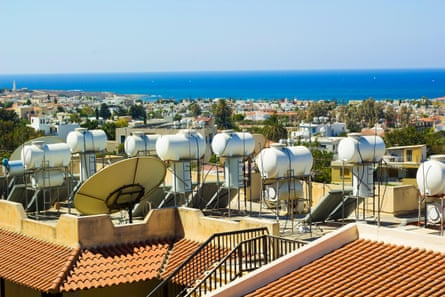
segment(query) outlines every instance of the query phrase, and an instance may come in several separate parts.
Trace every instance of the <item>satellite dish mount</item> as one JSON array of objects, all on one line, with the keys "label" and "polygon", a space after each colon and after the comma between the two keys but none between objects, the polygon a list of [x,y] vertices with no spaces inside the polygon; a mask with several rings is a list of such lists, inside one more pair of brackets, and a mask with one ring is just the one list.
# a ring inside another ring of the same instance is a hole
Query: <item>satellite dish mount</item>
[{"label": "satellite dish mount", "polygon": [[129,217],[129,223],[132,223],[132,211],[135,205],[140,202],[141,198],[143,197],[145,192],[145,188],[138,184],[131,184],[127,185],[124,185],[118,188],[114,191],[108,195],[108,197],[104,200],[111,213],[116,210],[127,209]]}]

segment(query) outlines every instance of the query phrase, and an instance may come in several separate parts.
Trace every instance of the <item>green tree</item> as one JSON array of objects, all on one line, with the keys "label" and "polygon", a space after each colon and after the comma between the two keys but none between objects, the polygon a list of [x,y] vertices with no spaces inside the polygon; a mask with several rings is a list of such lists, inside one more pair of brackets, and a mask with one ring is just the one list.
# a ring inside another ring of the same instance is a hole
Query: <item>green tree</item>
[{"label": "green tree", "polygon": [[197,116],[201,115],[202,111],[201,106],[200,107],[199,103],[195,102],[189,105],[189,109],[191,112],[193,117],[197,117]]},{"label": "green tree", "polygon": [[79,112],[81,117],[87,117],[95,115],[95,110],[90,106],[86,106],[81,108]]},{"label": "green tree", "polygon": [[234,127],[233,121],[232,118],[232,110],[225,99],[219,99],[217,103],[212,105],[212,113],[214,114],[215,118],[215,123],[219,129],[233,129]]},{"label": "green tree", "polygon": [[311,121],[315,118],[313,117],[327,116],[329,115],[331,110],[332,111],[335,107],[337,102],[333,101],[321,101],[317,102],[311,102],[308,108],[307,119],[309,121]]},{"label": "green tree", "polygon": [[425,134],[425,141],[427,145],[428,150],[430,154],[444,154],[445,152],[445,131],[440,131],[438,132]]},{"label": "green tree", "polygon": [[236,122],[240,122],[244,121],[245,116],[242,114],[237,114],[233,115],[233,120]]},{"label": "green tree", "polygon": [[397,121],[397,113],[394,109],[392,105],[388,105],[384,113],[384,118],[386,125],[387,128],[394,128]]},{"label": "green tree", "polygon": [[88,119],[87,120],[84,124],[81,124],[81,127],[86,128],[89,130],[97,129],[99,126],[99,124],[97,120],[94,120],[92,121]]},{"label": "green tree", "polygon": [[102,103],[100,107],[99,115],[105,120],[110,119],[111,115],[110,109],[106,103]]},{"label": "green tree", "polygon": [[18,118],[17,114],[13,111],[2,109],[0,109],[0,158],[9,158],[10,154],[20,145],[29,140],[43,135],[41,132],[37,132],[33,129],[25,125],[27,125],[26,121]]},{"label": "green tree", "polygon": [[115,123],[116,124],[116,128],[128,127],[128,121],[125,119],[119,118],[121,119],[117,119]]},{"label": "green tree", "polygon": [[399,120],[398,125],[401,127],[405,128],[409,126],[410,122],[410,117],[413,111],[412,108],[405,105],[402,105],[399,110],[398,117]]},{"label": "green tree", "polygon": [[383,109],[384,105],[380,102],[376,102],[373,98],[369,98],[369,99],[363,101],[358,107],[358,113],[362,120],[362,127],[366,127],[370,128],[374,126],[378,121],[379,119],[384,117]]},{"label": "green tree", "polygon": [[264,121],[263,134],[266,138],[267,139],[271,141],[277,142],[281,139],[287,139],[287,131],[283,124],[283,123],[276,114],[272,114],[268,119]]},{"label": "green tree", "polygon": [[128,115],[128,111],[121,106],[119,105],[116,110],[115,113],[118,116],[123,116]]},{"label": "green tree", "polygon": [[431,133],[431,129],[417,129],[413,126],[408,126],[408,127],[396,129],[386,132],[384,137],[385,143],[387,147],[396,146],[402,146],[411,145],[424,144],[426,143],[425,138],[425,134]]},{"label": "green tree", "polygon": [[361,119],[359,114],[357,105],[350,104],[346,107],[345,114],[345,121],[347,129],[352,132],[359,132],[361,129]]},{"label": "green tree", "polygon": [[4,121],[19,122],[19,119],[17,114],[13,111],[12,110],[0,109],[0,120]]},{"label": "green tree", "polygon": [[129,113],[130,116],[134,119],[144,119],[145,116],[146,118],[146,113],[144,108],[142,105],[136,104],[138,105],[134,105],[130,106]]},{"label": "green tree", "polygon": [[330,183],[331,181],[331,162],[333,158],[334,153],[323,150],[319,150],[316,149],[312,150],[312,154],[314,161],[313,169],[314,175],[313,180],[317,182],[326,183]]},{"label": "green tree", "polygon": [[70,121],[74,123],[80,123],[81,121],[81,119],[79,113],[75,112],[74,112],[70,114]]},{"label": "green tree", "polygon": [[12,101],[8,101],[6,102],[0,102],[0,107],[7,108],[13,107],[11,106],[15,103]]},{"label": "green tree", "polygon": [[174,121],[180,121],[182,118],[183,117],[179,114],[175,114],[173,118]]},{"label": "green tree", "polygon": [[103,126],[102,124],[102,128],[105,132],[107,136],[108,140],[115,140],[115,136],[116,124],[113,122],[106,122]]},{"label": "green tree", "polygon": [[339,109],[339,119],[340,121],[344,120],[348,129],[352,132],[359,132],[363,128],[367,127],[369,128],[374,126],[380,119],[384,119],[385,115],[384,110],[385,105],[381,102],[377,102],[372,98],[363,101],[359,104],[348,104],[344,110]]},{"label": "green tree", "polygon": [[427,145],[427,155],[436,154],[445,154],[445,131],[434,132],[434,129],[430,128],[425,128],[417,129],[413,126],[409,126],[404,128],[395,129],[386,133],[384,139],[387,147],[394,146],[401,146],[423,144]]}]

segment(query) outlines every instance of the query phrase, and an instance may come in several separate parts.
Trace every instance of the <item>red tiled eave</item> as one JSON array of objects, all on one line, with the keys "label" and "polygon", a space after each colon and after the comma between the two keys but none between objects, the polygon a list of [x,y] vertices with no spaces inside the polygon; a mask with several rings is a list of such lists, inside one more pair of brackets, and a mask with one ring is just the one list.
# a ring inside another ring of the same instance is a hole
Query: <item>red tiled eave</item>
[{"label": "red tiled eave", "polygon": [[[140,242],[93,248],[73,248],[54,243],[36,239],[17,233],[0,229],[0,277],[11,282],[43,292],[53,293],[83,290],[143,281],[159,278],[169,250],[171,246],[171,242]],[[174,264],[170,264],[173,270],[175,268]]]}]

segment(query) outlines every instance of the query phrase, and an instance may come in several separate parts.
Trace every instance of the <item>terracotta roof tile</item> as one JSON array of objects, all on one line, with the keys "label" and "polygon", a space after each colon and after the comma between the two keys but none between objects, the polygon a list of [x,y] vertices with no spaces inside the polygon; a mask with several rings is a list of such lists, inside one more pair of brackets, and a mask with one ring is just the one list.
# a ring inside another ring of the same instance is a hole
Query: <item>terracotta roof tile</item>
[{"label": "terracotta roof tile", "polygon": [[55,243],[50,243],[16,233],[0,229],[0,277],[10,281],[24,285],[43,292],[56,292],[60,282],[69,268],[70,264],[78,253],[78,249],[69,248]]},{"label": "terracotta roof tile", "polygon": [[201,244],[197,242],[186,239],[181,239],[174,244],[170,254],[166,265],[164,270],[161,275],[161,278],[165,278],[169,276],[179,264],[186,260],[196,249],[198,249]]},{"label": "terracotta roof tile", "polygon": [[158,277],[168,252],[169,248],[169,243],[158,243],[143,242],[136,243],[94,248],[90,249],[86,248],[81,250],[78,257],[65,281],[61,285],[61,291],[72,291],[92,288],[96,288],[152,279]]},{"label": "terracotta roof tile", "polygon": [[[174,277],[172,281],[179,284],[188,284],[195,280],[213,264],[218,257],[226,254],[228,250],[215,247],[216,246],[206,246],[202,252],[204,256],[199,261],[195,259],[190,262],[188,266],[184,267],[184,271],[183,276]],[[182,239],[174,244],[173,248],[169,257],[164,271],[161,275],[161,278],[166,278],[183,262],[196,250],[201,246],[201,243],[196,242],[185,239]]]},{"label": "terracotta roof tile", "polygon": [[261,296],[442,296],[445,292],[445,277],[442,273],[445,269],[445,258],[444,254],[417,249],[381,243],[369,240],[359,239],[340,248],[266,285],[247,295],[256,297]]},{"label": "terracotta roof tile", "polygon": [[[0,229],[0,277],[7,280],[44,292],[63,292],[95,288],[147,280],[159,277],[172,243],[166,242],[141,242],[94,248],[72,248],[63,246],[59,244],[47,242],[13,232]],[[187,242],[190,251],[194,248],[200,244]],[[174,261],[169,266],[172,271],[180,262]],[[180,251],[180,255],[189,256],[188,252]]]}]

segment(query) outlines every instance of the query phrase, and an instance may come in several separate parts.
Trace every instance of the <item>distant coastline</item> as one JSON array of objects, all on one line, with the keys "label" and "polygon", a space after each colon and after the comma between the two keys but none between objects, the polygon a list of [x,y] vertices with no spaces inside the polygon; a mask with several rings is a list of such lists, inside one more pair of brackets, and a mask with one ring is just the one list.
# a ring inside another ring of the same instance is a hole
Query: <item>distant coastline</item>
[{"label": "distant coastline", "polygon": [[32,90],[58,90],[63,91],[74,90],[84,92],[109,92],[117,94],[134,94],[141,95],[144,100],[155,100],[161,98],[175,99],[220,98],[230,98],[246,100],[296,99],[305,100],[336,100],[340,102],[351,100],[363,100],[371,97],[377,100],[394,99],[415,99],[426,97],[431,99],[445,96],[445,69],[386,69],[382,70],[370,69],[368,70],[308,70],[294,71],[290,70],[276,71],[227,71],[120,73],[62,74],[16,74],[0,75],[0,88],[11,89],[15,80],[17,89],[26,88]]}]

